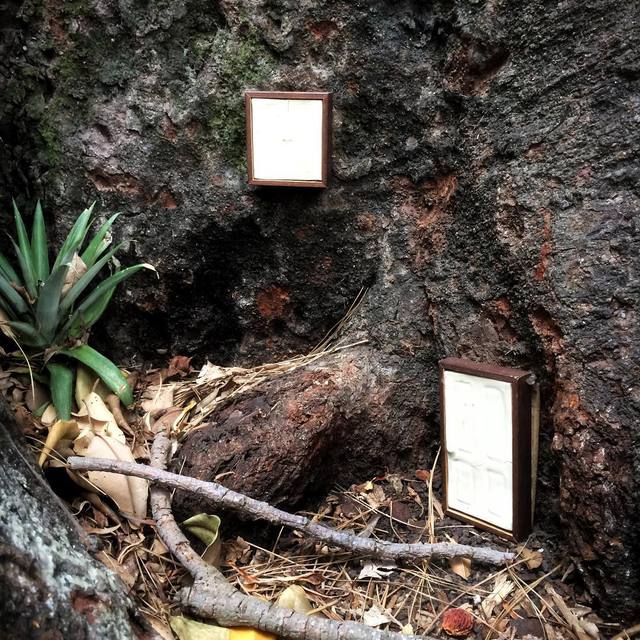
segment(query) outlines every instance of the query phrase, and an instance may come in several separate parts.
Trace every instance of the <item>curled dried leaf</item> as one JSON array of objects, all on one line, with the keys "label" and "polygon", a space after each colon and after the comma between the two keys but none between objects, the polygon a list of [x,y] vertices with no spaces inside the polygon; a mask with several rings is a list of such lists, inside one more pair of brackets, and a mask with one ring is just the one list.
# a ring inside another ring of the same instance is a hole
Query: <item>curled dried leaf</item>
[{"label": "curled dried leaf", "polygon": [[79,432],[78,423],[74,420],[67,421],[63,420],[57,420],[51,427],[49,431],[42,451],[40,455],[38,463],[42,467],[48,458],[56,448],[59,442],[64,439],[73,438],[77,436]]},{"label": "curled dried leaf", "polygon": [[85,263],[79,255],[76,252],[73,256],[71,263],[66,273],[61,294],[63,297],[73,286],[87,271],[87,267]]}]

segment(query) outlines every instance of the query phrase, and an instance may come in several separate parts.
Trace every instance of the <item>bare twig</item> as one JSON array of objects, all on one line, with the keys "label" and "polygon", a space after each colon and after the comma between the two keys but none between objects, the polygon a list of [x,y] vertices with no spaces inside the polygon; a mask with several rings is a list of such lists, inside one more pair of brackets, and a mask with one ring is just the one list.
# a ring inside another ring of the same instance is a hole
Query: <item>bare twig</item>
[{"label": "bare twig", "polygon": [[[215,619],[219,624],[230,627],[248,626],[292,640],[408,640],[412,639],[435,640],[426,636],[409,636],[387,631],[383,631],[348,621],[339,622],[318,616],[307,616],[240,593],[229,584],[219,570],[203,561],[192,548],[173,517],[169,492],[165,488],[151,487],[151,503],[152,513],[156,521],[158,533],[167,547],[194,578],[193,586],[182,591],[182,603],[201,616]],[[156,471],[162,471],[166,466],[171,444],[170,439],[162,432],[156,436],[152,449],[151,462]]]},{"label": "bare twig", "polygon": [[303,516],[291,514],[212,482],[206,482],[193,478],[179,475],[145,465],[114,460],[73,456],[68,459],[69,468],[76,470],[114,472],[143,478],[161,486],[187,491],[226,508],[231,509],[251,518],[291,527],[329,545],[344,549],[357,554],[388,560],[408,560],[415,561],[434,557],[450,558],[463,556],[489,564],[504,564],[514,558],[514,554],[494,549],[449,543],[391,543],[358,536],[348,532],[338,531],[314,522]]}]

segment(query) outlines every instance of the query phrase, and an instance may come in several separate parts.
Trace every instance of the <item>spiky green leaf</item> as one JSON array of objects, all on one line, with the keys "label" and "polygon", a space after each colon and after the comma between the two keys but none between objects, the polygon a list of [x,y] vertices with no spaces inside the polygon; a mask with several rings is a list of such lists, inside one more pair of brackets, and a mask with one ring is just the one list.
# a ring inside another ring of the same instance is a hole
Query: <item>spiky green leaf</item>
[{"label": "spiky green leaf", "polygon": [[26,288],[32,298],[36,298],[36,277],[32,259],[31,246],[24,222],[15,201],[13,201],[14,217],[17,232],[18,242],[12,240],[21,270]]},{"label": "spiky green leaf", "polygon": [[16,285],[21,285],[22,283],[20,278],[6,257],[0,252],[0,275],[5,275],[8,281],[18,284]]},{"label": "spiky green leaf", "polygon": [[133,396],[132,391],[125,377],[114,363],[94,349],[85,344],[71,349],[62,350],[60,353],[69,357],[76,359],[90,369],[104,382],[106,386],[118,396],[125,406],[130,406],[133,402]]},{"label": "spiky green leaf", "polygon": [[84,331],[92,327],[98,321],[105,311],[117,286],[113,286],[79,314],[75,314],[66,331],[66,336],[62,335],[56,340],[61,343],[67,337],[75,338],[80,336]]},{"label": "spiky green leaf", "polygon": [[99,272],[109,261],[120,247],[120,244],[113,249],[101,258],[90,268],[84,274],[71,288],[64,296],[61,302],[60,309],[63,314],[69,311],[76,300],[83,292]]},{"label": "spiky green leaf", "polygon": [[53,403],[57,411],[58,419],[65,420],[70,420],[72,407],[73,393],[73,385],[74,375],[72,369],[59,363],[49,362],[47,368],[50,374],[50,380],[49,384]]},{"label": "spiky green leaf", "polygon": [[84,241],[90,222],[95,202],[90,207],[82,212],[74,224],[63,244],[58,254],[53,266],[52,271],[63,264],[69,262],[74,253],[78,253]]},{"label": "spiky green leaf", "polygon": [[31,346],[42,348],[47,347],[47,342],[34,326],[26,322],[18,321],[9,321],[8,324],[14,331],[18,337],[18,342],[22,342]]},{"label": "spiky green leaf", "polygon": [[12,307],[14,311],[17,315],[23,314],[28,311],[28,305],[22,297],[13,287],[4,275],[0,274],[0,293]]},{"label": "spiky green leaf", "polygon": [[110,243],[105,239],[112,226],[120,213],[116,213],[109,218],[100,228],[87,247],[81,256],[82,259],[89,269],[93,265],[98,258],[109,245]]},{"label": "spiky green leaf", "polygon": [[138,264],[119,271],[111,275],[98,285],[83,301],[77,308],[71,317],[65,325],[59,335],[63,339],[71,326],[91,326],[98,318],[104,310],[104,307],[99,315],[93,319],[90,325],[86,323],[89,310],[94,308],[94,304],[102,299],[109,292],[111,295],[116,286],[142,269],[146,269],[155,270],[153,266],[146,264]]},{"label": "spiky green leaf", "polygon": [[31,240],[32,261],[36,277],[38,281],[44,282],[49,275],[49,263],[47,237],[43,214],[40,201],[38,201],[35,208]]},{"label": "spiky green leaf", "polygon": [[38,297],[36,309],[36,318],[38,329],[43,336],[49,340],[53,339],[59,320],[59,313],[61,294],[65,279],[69,266],[67,263],[55,268],[42,286]]}]

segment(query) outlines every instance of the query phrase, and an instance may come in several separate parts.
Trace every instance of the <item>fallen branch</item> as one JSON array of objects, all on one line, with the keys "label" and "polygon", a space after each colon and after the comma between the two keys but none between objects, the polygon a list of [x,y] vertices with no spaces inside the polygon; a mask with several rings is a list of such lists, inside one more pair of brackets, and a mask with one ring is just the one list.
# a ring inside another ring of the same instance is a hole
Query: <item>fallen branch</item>
[{"label": "fallen branch", "polygon": [[[194,578],[194,584],[181,592],[182,604],[202,617],[215,619],[217,623],[229,627],[251,627],[291,640],[436,640],[427,636],[408,636],[388,631],[383,631],[348,621],[339,622],[318,616],[307,616],[241,593],[231,586],[218,569],[204,562],[194,550],[178,526],[172,514],[170,493],[165,489],[152,486],[150,501],[153,516],[156,521],[158,534],[169,550]],[[162,432],[155,437],[150,461],[155,470],[162,471],[166,466],[172,441]]]},{"label": "fallen branch", "polygon": [[354,534],[335,530],[314,522],[303,516],[287,513],[268,504],[233,491],[219,484],[179,475],[145,465],[108,459],[80,457],[75,456],[68,459],[68,465],[73,470],[114,472],[139,477],[166,488],[179,489],[195,494],[218,505],[238,512],[253,519],[263,520],[277,525],[291,527],[327,544],[361,555],[387,560],[407,560],[416,561],[428,558],[450,558],[463,556],[489,564],[500,565],[514,559],[515,554],[494,549],[449,543],[393,543],[361,537]]}]

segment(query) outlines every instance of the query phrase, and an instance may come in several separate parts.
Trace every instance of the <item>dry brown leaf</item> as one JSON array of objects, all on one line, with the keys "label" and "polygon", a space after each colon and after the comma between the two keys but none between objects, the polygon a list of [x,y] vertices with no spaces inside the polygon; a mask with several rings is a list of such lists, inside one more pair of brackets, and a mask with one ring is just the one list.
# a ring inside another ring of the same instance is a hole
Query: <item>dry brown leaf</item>
[{"label": "dry brown leaf", "polygon": [[161,384],[159,385],[151,385],[146,388],[144,392],[141,404],[143,411],[153,414],[169,409],[174,405],[174,394],[175,384]]},{"label": "dry brown leaf", "polygon": [[501,574],[496,577],[494,584],[494,587],[491,593],[482,601],[481,606],[484,614],[487,620],[490,619],[495,608],[503,602],[515,587],[514,583],[509,580],[505,574]]},{"label": "dry brown leaf", "polygon": [[375,509],[379,509],[385,503],[387,499],[383,488],[379,485],[374,485],[373,489],[365,494],[365,500],[371,507]]},{"label": "dry brown leaf", "polygon": [[465,580],[468,580],[471,575],[471,559],[463,557],[454,557],[449,560],[449,564],[451,569],[455,574],[459,576]]},{"label": "dry brown leaf", "polygon": [[159,555],[164,555],[168,554],[168,549],[159,537],[156,536],[150,550],[153,553]]},{"label": "dry brown leaf", "polygon": [[363,623],[368,626],[372,627],[376,627],[391,622],[392,618],[387,615],[374,603],[368,610],[364,612],[363,617]]},{"label": "dry brown leaf", "polygon": [[116,573],[128,588],[128,589],[132,589],[138,579],[139,571],[133,553],[128,555],[122,563],[119,563],[115,558],[105,551],[103,550],[96,555],[103,564]]},{"label": "dry brown leaf", "polygon": [[176,375],[184,377],[192,371],[192,368],[190,364],[192,357],[178,355],[171,358],[167,368],[162,370],[161,373],[163,379],[167,379]]},{"label": "dry brown leaf", "polygon": [[15,339],[15,334],[11,328],[8,324],[10,320],[9,316],[0,308],[0,331],[6,336],[11,339]]},{"label": "dry brown leaf", "polygon": [[555,591],[551,585],[547,584],[546,587],[547,592],[552,598],[554,603],[575,635],[577,636],[579,640],[591,640],[591,636],[584,628],[581,624],[578,618],[571,610],[564,601],[562,597]]},{"label": "dry brown leaf", "polygon": [[[148,482],[142,479],[113,473],[91,471],[87,474],[90,482],[97,486],[115,501],[123,515],[144,518],[147,512]],[[111,437],[91,432],[87,432],[75,439],[74,447],[77,454],[92,457],[111,459],[130,462],[136,462],[128,446]]]},{"label": "dry brown leaf", "polygon": [[43,414],[40,419],[41,423],[45,426],[49,427],[49,426],[53,425],[57,418],[57,412],[53,404],[50,404],[45,410]]},{"label": "dry brown leaf", "polygon": [[47,388],[34,379],[32,388],[31,385],[27,391],[25,400],[27,406],[32,413],[34,413],[43,406],[43,405],[51,400],[50,394]]},{"label": "dry brown leaf", "polygon": [[444,519],[444,511],[442,507],[441,502],[434,496],[432,496],[432,500],[433,506],[438,515],[440,519]]},{"label": "dry brown leaf", "polygon": [[543,555],[541,551],[531,550],[522,545],[518,545],[518,550],[520,558],[524,560],[527,567],[531,570],[538,568],[542,565],[543,559]]},{"label": "dry brown leaf", "polygon": [[126,442],[125,435],[118,425],[113,414],[107,407],[102,398],[96,392],[90,392],[82,401],[81,409],[72,415],[77,419],[81,434],[88,431],[101,434],[114,439],[123,444]]},{"label": "dry brown leaf", "polygon": [[159,635],[162,640],[174,640],[175,637],[172,632],[169,626],[164,621],[154,617],[147,613],[142,610],[142,614],[150,625],[152,626],[155,632]]},{"label": "dry brown leaf", "polygon": [[87,271],[87,266],[79,255],[75,253],[66,274],[61,294],[63,298],[71,288]]}]

